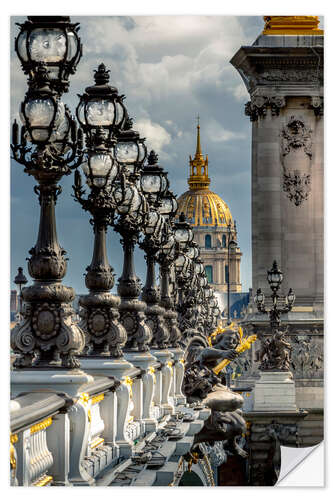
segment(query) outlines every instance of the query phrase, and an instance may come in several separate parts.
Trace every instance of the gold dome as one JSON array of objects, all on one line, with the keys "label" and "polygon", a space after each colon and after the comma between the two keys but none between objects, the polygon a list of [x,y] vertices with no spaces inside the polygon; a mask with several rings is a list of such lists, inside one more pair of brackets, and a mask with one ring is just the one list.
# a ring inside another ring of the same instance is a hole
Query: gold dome
[{"label": "gold dome", "polygon": [[209,190],[210,180],[208,176],[208,155],[205,160],[201,152],[200,135],[200,126],[198,122],[197,129],[197,142],[196,153],[193,159],[190,155],[190,175],[188,179],[190,190],[182,194],[178,199],[178,207],[177,214],[178,216],[183,212],[192,226],[227,226],[230,222],[232,225],[232,218],[230,210],[226,203],[216,194]]},{"label": "gold dome", "polygon": [[230,210],[226,203],[216,194],[206,188],[202,190],[190,190],[181,195],[178,200],[178,209],[177,214],[180,215],[183,211],[189,223],[193,226],[227,226],[230,222],[232,225],[232,218]]}]

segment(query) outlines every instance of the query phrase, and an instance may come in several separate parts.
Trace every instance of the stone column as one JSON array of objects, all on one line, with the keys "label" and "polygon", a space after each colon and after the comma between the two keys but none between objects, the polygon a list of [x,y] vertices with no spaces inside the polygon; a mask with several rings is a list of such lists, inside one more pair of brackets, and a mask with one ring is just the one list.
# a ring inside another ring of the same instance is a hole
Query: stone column
[{"label": "stone column", "polygon": [[266,273],[275,258],[285,273],[283,294],[288,292],[287,287],[291,286],[296,290],[297,305],[313,306],[322,301],[323,287],[323,91],[322,83],[323,72],[323,36],[261,35],[251,47],[241,47],[230,62],[240,72],[251,98],[244,110],[252,122],[252,239],[253,261],[253,289],[267,287]]},{"label": "stone column", "polygon": [[[322,359],[323,309],[323,169],[323,37],[319,29],[311,34],[299,34],[293,25],[295,34],[261,34],[251,46],[242,46],[233,57],[231,63],[239,72],[250,95],[250,100],[244,108],[252,123],[252,258],[253,292],[262,287],[266,297],[270,296],[267,280],[267,270],[271,268],[274,259],[285,273],[280,295],[287,293],[290,286],[295,290],[296,300],[292,311],[281,318],[283,329],[288,323],[290,339],[296,352],[301,355],[303,343],[309,343],[311,352],[316,349],[318,359]],[[318,368],[312,367],[312,375],[303,373],[301,378],[295,371],[296,396],[300,406],[304,407],[296,388],[301,387],[305,400],[304,388],[321,383]],[[266,335],[270,333],[266,318],[251,313],[247,318],[248,324],[254,324],[258,335]],[[294,17],[289,19],[290,24],[296,22]],[[322,352],[317,352],[320,343]],[[312,383],[311,379],[317,378],[316,383]],[[281,19],[274,16],[268,19]]]}]

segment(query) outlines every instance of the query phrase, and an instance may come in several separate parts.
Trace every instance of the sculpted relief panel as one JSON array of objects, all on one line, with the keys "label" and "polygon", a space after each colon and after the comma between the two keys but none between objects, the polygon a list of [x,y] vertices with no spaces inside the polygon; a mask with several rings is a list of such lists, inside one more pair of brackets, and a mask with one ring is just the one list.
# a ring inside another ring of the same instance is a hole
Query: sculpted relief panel
[{"label": "sculpted relief panel", "polygon": [[306,126],[304,119],[302,117],[290,116],[286,124],[282,129],[280,134],[282,163],[283,171],[283,179],[282,188],[291,202],[296,206],[300,206],[308,197],[311,190],[311,170],[312,148],[312,142],[311,138],[312,130]]}]

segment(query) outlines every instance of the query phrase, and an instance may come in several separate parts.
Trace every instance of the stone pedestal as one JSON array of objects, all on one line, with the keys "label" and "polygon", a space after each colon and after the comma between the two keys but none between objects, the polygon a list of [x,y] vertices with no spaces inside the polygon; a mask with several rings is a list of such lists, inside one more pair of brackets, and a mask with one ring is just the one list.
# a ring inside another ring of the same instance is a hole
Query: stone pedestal
[{"label": "stone pedestal", "polygon": [[254,402],[253,411],[274,412],[274,411],[293,412],[297,411],[295,387],[295,382],[293,381],[291,372],[283,371],[277,372],[269,371],[261,372],[260,379],[256,382],[254,390]]}]

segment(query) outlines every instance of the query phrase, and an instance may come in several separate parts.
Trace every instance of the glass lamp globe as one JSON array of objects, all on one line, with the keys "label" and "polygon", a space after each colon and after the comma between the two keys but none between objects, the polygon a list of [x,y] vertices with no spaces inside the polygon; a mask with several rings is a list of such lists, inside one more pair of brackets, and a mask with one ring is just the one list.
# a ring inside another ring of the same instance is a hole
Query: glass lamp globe
[{"label": "glass lamp globe", "polygon": [[118,173],[118,165],[114,160],[112,154],[107,152],[99,152],[90,154],[87,161],[83,163],[81,167],[87,179],[87,183],[90,187],[93,186],[100,188],[106,187],[107,182],[110,186],[115,179]]},{"label": "glass lamp globe", "polygon": [[117,208],[118,213],[122,215],[132,214],[138,211],[142,203],[142,199],[135,185],[129,183],[124,189],[120,186],[116,187],[113,193],[114,198]]},{"label": "glass lamp globe", "polygon": [[28,138],[32,143],[48,142],[55,127],[55,122],[57,117],[57,127],[65,117],[64,105],[57,100],[55,94],[49,87],[49,77],[45,66],[38,67],[38,79],[39,85],[35,87],[30,87],[26,94],[25,98],[20,107],[20,117],[23,124],[26,128],[28,134]]},{"label": "glass lamp globe", "polygon": [[126,111],[123,102],[123,96],[119,96],[117,88],[109,85],[110,76],[109,75],[110,71],[106,69],[105,65],[102,62],[95,71],[94,76],[95,84],[86,88],[84,94],[80,96],[80,101],[76,111],[78,120],[92,145],[102,143],[106,144],[114,142],[113,133],[117,131],[122,125],[124,121]]},{"label": "glass lamp globe", "polygon": [[257,291],[256,295],[254,297],[254,302],[259,305],[262,305],[264,302],[265,298],[264,294],[260,288]]},{"label": "glass lamp globe", "polygon": [[148,212],[147,217],[147,221],[144,227],[144,230],[145,234],[150,235],[157,233],[159,233],[161,226],[163,222],[163,218],[161,216],[157,211],[152,210]]},{"label": "glass lamp globe", "polygon": [[286,298],[286,301],[287,305],[292,306],[294,302],[296,297],[295,298],[295,294],[291,288],[290,287],[288,294]]},{"label": "glass lamp globe", "polygon": [[182,254],[178,256],[175,262],[175,266],[178,272],[180,272],[182,271],[185,264],[185,256]]},{"label": "glass lamp globe", "polygon": [[177,211],[178,207],[178,205],[175,197],[171,191],[167,191],[163,196],[161,200],[161,204],[159,208],[159,212],[165,217],[171,217],[175,215]]},{"label": "glass lamp globe", "polygon": [[271,269],[267,271],[267,278],[268,282],[273,290],[277,290],[282,282],[283,280],[283,274],[279,269],[276,261],[274,261]]}]

